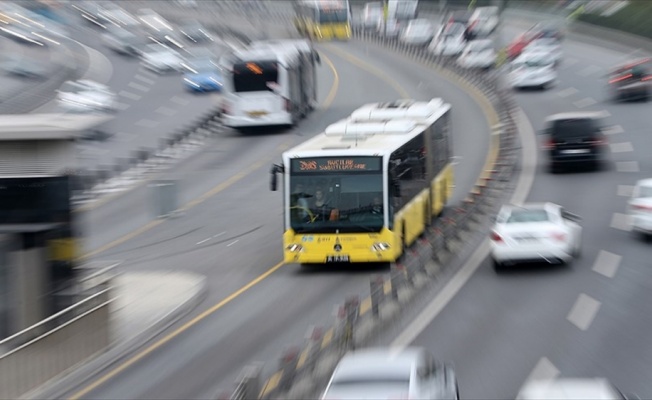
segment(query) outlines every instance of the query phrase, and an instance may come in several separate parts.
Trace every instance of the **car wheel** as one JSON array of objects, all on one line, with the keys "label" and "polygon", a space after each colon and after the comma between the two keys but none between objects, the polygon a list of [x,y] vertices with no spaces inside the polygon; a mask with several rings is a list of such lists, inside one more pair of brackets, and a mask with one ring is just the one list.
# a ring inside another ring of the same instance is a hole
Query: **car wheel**
[{"label": "car wheel", "polygon": [[500,262],[494,259],[492,261],[494,271],[498,273],[502,272],[504,268],[504,265]]}]

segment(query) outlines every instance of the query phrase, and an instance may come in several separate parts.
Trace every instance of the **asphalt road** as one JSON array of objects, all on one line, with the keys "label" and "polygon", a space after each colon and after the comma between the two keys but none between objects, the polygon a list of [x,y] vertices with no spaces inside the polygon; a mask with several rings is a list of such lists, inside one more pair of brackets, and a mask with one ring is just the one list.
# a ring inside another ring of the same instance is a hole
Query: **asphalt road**
[{"label": "asphalt road", "polygon": [[[281,200],[279,192],[268,192],[268,166],[273,161],[278,161],[282,150],[319,132],[330,123],[346,116],[355,108],[365,103],[411,97],[424,100],[440,96],[453,104],[454,153],[463,157],[456,167],[457,186],[454,203],[468,192],[479,173],[487,153],[489,127],[479,107],[470,96],[454,85],[434,75],[432,71],[394,55],[353,42],[318,45],[324,62],[320,71],[320,98],[325,99],[333,82],[339,81],[333,104],[316,112],[295,131],[264,135],[243,135],[226,132],[206,145],[202,153],[185,162],[168,177],[179,178],[185,202],[212,187],[212,196],[195,203],[179,218],[154,223],[107,249],[104,245],[114,237],[149,222],[147,186],[140,188],[91,212],[90,248],[99,250],[97,258],[123,260],[123,270],[187,270],[207,275],[210,289],[206,301],[180,324],[219,302],[271,269],[276,270],[245,292],[233,297],[217,311],[95,390],[85,394],[83,398],[205,398],[230,387],[242,367],[252,361],[267,361],[266,372],[274,372],[276,359],[285,345],[300,344],[310,324],[331,324],[333,307],[350,294],[362,294],[368,291],[370,269],[302,272],[297,265],[278,266],[281,260]],[[336,75],[326,66],[330,61],[334,65]]]},{"label": "asphalt road", "polygon": [[[650,247],[627,231],[624,218],[627,196],[636,180],[652,175],[652,162],[648,153],[652,142],[648,130],[650,103],[613,104],[606,96],[604,74],[607,68],[624,59],[629,50],[616,51],[569,40],[564,45],[564,59],[560,67],[558,85],[546,92],[526,92],[517,94],[517,100],[536,129],[542,129],[545,116],[566,111],[606,111],[606,125],[610,126],[609,147],[610,166],[605,171],[593,172],[589,171],[552,175],[546,171],[545,154],[539,150],[539,163],[528,201],[552,201],[583,217],[583,245],[581,258],[566,267],[527,267],[496,276],[489,259],[483,261],[468,281],[428,326],[409,343],[429,348],[440,358],[454,363],[460,382],[462,398],[504,399],[514,397],[524,382],[531,378],[600,376],[608,378],[623,392],[636,394],[642,398],[652,398],[652,382],[649,378],[652,353],[646,333],[652,324],[652,317],[646,308],[651,299]],[[521,30],[509,25],[503,30],[506,37],[513,37]],[[391,344],[393,336],[378,343]]]}]

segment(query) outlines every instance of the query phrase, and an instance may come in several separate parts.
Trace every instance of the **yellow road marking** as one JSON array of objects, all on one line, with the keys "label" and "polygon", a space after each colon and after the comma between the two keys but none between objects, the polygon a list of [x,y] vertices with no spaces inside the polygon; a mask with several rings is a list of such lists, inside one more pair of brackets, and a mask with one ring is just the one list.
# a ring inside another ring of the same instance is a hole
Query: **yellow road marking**
[{"label": "yellow road marking", "polygon": [[310,350],[309,346],[308,348],[305,348],[301,353],[298,359],[296,368],[297,370],[301,368],[305,363],[307,361]]},{"label": "yellow road marking", "polygon": [[365,299],[361,301],[359,308],[359,315],[361,316],[367,313],[371,308],[372,302],[371,297],[366,297]]},{"label": "yellow road marking", "polygon": [[322,349],[328,346],[332,340],[332,339],[334,335],[334,328],[329,328],[331,329],[327,330],[322,341],[321,348]]},{"label": "yellow road marking", "polygon": [[281,379],[283,374],[283,371],[279,371],[270,377],[270,378],[265,385],[259,396],[259,398],[266,396],[269,392],[276,388],[280,382]]},{"label": "yellow road marking", "polygon": [[265,279],[284,265],[283,262],[280,262],[218,303],[206,310],[164,337],[151,345],[98,379],[84,388],[72,395],[68,400],[77,400],[83,397],[122,372],[156,350],[204,319],[214,313],[239,296]]}]

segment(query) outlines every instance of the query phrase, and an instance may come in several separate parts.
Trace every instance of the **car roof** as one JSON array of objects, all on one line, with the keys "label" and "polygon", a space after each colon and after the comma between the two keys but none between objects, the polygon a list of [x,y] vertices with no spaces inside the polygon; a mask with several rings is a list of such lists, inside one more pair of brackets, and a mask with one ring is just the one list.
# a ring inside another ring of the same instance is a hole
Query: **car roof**
[{"label": "car roof", "polygon": [[567,112],[559,113],[548,116],[545,120],[547,122],[552,122],[561,120],[578,119],[599,119],[604,118],[604,112],[580,111],[574,112]]},{"label": "car roof", "polygon": [[348,353],[341,359],[334,374],[335,382],[338,378],[347,377],[367,377],[390,376],[396,375],[409,377],[412,368],[416,361],[423,352],[422,348],[406,348],[398,352],[390,348],[365,348]]},{"label": "car roof", "polygon": [[568,399],[605,400],[622,399],[623,397],[605,378],[563,378],[554,380],[538,380],[529,382],[522,388],[517,397],[518,400],[552,399],[561,400]]}]

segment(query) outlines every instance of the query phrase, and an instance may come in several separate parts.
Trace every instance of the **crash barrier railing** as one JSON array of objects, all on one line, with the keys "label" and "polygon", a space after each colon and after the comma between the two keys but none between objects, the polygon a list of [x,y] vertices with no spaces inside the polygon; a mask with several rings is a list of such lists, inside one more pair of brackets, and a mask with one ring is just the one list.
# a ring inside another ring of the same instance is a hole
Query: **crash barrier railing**
[{"label": "crash barrier railing", "polygon": [[[451,266],[456,257],[461,257],[463,246],[483,231],[491,215],[495,213],[513,187],[513,173],[518,168],[519,148],[517,129],[513,115],[516,106],[510,90],[503,85],[501,70],[483,71],[459,68],[452,59],[431,55],[426,49],[404,45],[395,40],[381,37],[362,31],[355,31],[355,38],[399,53],[449,76],[481,92],[498,116],[499,123],[491,128],[491,167],[483,172],[470,193],[460,204],[450,207],[428,228],[428,232],[409,249],[399,262],[391,264],[389,273],[371,275],[368,297],[351,296],[336,307],[335,322],[330,326],[310,326],[303,346],[291,346],[281,353],[276,372],[263,381],[260,376],[252,376],[243,372],[242,379],[236,382],[233,391],[222,395],[219,399],[239,400],[244,399],[315,398],[319,389],[324,387],[335,365],[345,352],[365,344],[400,313],[400,309],[410,302],[422,287],[436,281],[443,271]],[[252,371],[248,366],[245,371]]]},{"label": "crash barrier railing", "polygon": [[82,301],[0,342],[1,353],[0,358],[0,399],[17,399],[64,372],[106,349],[110,342],[109,307],[111,302],[110,289],[106,288]]}]

